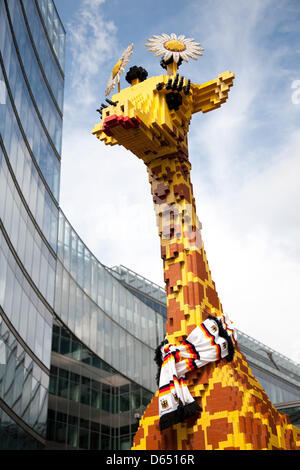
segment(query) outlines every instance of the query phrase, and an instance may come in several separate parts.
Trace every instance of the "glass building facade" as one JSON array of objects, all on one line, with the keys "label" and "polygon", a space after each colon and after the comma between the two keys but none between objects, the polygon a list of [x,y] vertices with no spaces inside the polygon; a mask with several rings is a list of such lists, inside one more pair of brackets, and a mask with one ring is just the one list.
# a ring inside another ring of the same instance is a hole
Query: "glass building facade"
[{"label": "glass building facade", "polygon": [[54,306],[58,227],[63,95],[64,83],[63,62],[65,33],[52,2],[39,0],[1,0],[0,5],[0,341],[3,357],[0,366],[0,448],[44,448],[46,438]]},{"label": "glass building facade", "polygon": [[162,314],[132,293],[117,277],[116,272],[107,268],[98,261],[83,242],[60,209],[59,218],[55,299],[49,399],[48,427],[46,449],[130,449],[137,427],[139,418],[150,401],[155,390],[156,365],[154,361],[154,350],[163,338],[165,319]]},{"label": "glass building facade", "polygon": [[[166,316],[166,297],[164,289],[123,266],[107,267],[97,260],[76,232],[59,207],[60,170],[63,108],[65,32],[52,0],[0,0],[0,449],[129,449],[141,415],[156,390],[154,350],[164,337]],[[291,416],[294,422],[299,424],[300,366],[239,331],[239,344],[256,376],[261,382],[272,402]]]}]

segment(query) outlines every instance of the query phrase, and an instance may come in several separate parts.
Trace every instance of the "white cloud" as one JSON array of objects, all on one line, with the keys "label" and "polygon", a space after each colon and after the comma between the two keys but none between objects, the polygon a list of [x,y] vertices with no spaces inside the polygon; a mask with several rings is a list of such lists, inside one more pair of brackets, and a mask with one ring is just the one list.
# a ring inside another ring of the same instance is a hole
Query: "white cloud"
[{"label": "white cloud", "polygon": [[163,279],[160,258],[160,251],[153,205],[147,173],[144,164],[129,152],[119,146],[107,148],[92,135],[88,136],[81,134],[76,130],[72,133],[66,135],[64,143],[64,163],[62,169],[61,205],[66,216],[87,245],[100,261],[109,266],[123,264],[150,278],[155,282],[162,283]]},{"label": "white cloud", "polygon": [[113,21],[106,20],[104,16],[105,6],[105,0],[84,0],[81,7],[72,20],[67,26],[68,30],[68,43],[72,57],[72,62],[69,77],[72,90],[72,101],[70,98],[66,103],[66,111],[71,108],[73,111],[76,106],[76,113],[79,112],[78,105],[84,105],[83,109],[95,101],[95,92],[97,89],[97,83],[102,80],[101,71],[105,63],[116,52],[117,38],[116,40],[117,29]]},{"label": "white cloud", "polygon": [[[299,354],[291,335],[289,323],[296,328],[299,323],[300,293],[299,289],[300,269],[300,251],[299,247],[300,229],[300,207],[299,188],[300,160],[299,156],[300,132],[295,132],[281,152],[277,152],[270,164],[257,173],[253,171],[240,187],[231,174],[234,190],[226,189],[214,195],[206,194],[206,186],[199,177],[194,180],[202,189],[197,194],[198,215],[203,224],[203,238],[213,276],[224,308],[236,323],[236,327],[295,360],[299,360]],[[226,185],[231,182],[229,173]],[[218,144],[222,147],[222,138]]]}]

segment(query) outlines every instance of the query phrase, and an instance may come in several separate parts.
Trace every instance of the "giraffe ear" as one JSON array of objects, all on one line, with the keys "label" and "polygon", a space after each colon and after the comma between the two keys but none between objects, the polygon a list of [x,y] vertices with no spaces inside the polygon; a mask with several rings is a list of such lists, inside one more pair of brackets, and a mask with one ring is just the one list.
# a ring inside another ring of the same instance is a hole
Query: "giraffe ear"
[{"label": "giraffe ear", "polygon": [[234,79],[234,74],[229,71],[226,71],[218,76],[218,78],[200,85],[196,84],[192,84],[191,86],[193,93],[193,114],[197,112],[201,111],[205,113],[218,108],[228,99],[228,95]]}]

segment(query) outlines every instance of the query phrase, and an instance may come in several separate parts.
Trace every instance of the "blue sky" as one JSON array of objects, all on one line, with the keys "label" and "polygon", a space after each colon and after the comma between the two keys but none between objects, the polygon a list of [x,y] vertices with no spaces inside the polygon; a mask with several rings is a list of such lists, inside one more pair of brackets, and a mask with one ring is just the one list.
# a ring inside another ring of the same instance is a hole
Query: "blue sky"
[{"label": "blue sky", "polygon": [[[125,48],[133,41],[134,49],[129,66],[140,65],[146,68],[150,76],[163,73],[158,60],[144,45],[153,34],[174,33],[194,37],[205,49],[203,56],[180,67],[180,73],[194,82],[202,83],[227,70],[234,71],[236,78],[227,103],[220,109],[204,115],[193,115],[189,137],[190,158],[192,165],[192,179],[199,218],[203,225],[202,234],[211,270],[224,308],[239,329],[300,363],[300,339],[290,331],[299,330],[300,302],[300,199],[299,194],[300,154],[300,6],[298,1],[252,0],[165,1],[83,0],[56,0],[56,5],[67,32],[64,125],[61,190],[61,207],[76,230],[99,260],[109,266],[122,264],[163,286],[162,265],[151,197],[145,168],[137,158],[122,148],[107,148],[90,134],[98,118],[96,110],[104,99],[104,92],[111,70]],[[122,76],[121,87],[128,86]]]}]

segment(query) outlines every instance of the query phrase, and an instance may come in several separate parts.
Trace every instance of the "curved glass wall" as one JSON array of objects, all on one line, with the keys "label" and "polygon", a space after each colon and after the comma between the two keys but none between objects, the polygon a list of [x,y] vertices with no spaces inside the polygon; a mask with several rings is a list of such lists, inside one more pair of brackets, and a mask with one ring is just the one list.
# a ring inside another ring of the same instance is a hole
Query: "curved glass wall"
[{"label": "curved glass wall", "polygon": [[38,7],[43,18],[44,22],[48,35],[49,40],[52,46],[60,65],[62,69],[64,69],[65,53],[65,33],[64,28],[60,20],[54,4],[52,0],[37,0]]},{"label": "curved glass wall", "polygon": [[296,363],[242,332],[238,331],[238,342],[242,351],[246,356],[253,374],[254,374],[263,387],[269,398],[274,405],[290,402],[295,400],[299,400],[300,394],[300,366]]},{"label": "curved glass wall", "polygon": [[43,75],[32,46],[32,43],[27,30],[23,14],[21,9],[20,0],[3,0],[6,6],[9,10],[9,15],[13,32],[12,36],[16,46],[16,49],[19,55],[19,60],[24,70],[24,76],[27,80],[27,86],[32,94],[37,107],[43,122],[55,146],[56,150],[60,153],[61,149],[62,121],[62,116],[55,104],[44,79]]},{"label": "curved glass wall", "polygon": [[61,211],[59,215],[56,280],[54,310],[57,317],[53,330],[48,425],[46,449],[130,449],[138,425],[138,421],[156,390],[155,376],[157,371],[154,359],[154,350],[163,338],[165,319],[156,305],[150,307],[145,300],[146,295],[140,299],[134,294],[116,277],[116,273],[104,266],[96,259],[77,234]]},{"label": "curved glass wall", "polygon": [[40,450],[44,448],[43,444],[38,441],[33,437],[31,436],[19,426],[17,424],[11,417],[0,408],[0,450],[33,450]]},{"label": "curved glass wall", "polygon": [[109,270],[99,262],[82,242],[61,211],[59,215],[58,256],[56,277],[55,310],[62,320],[78,338],[100,357],[121,373],[138,383],[149,390],[156,390],[155,380],[156,368],[153,360],[154,350],[162,340],[165,320],[162,315],[156,312],[135,296],[114,277]]},{"label": "curved glass wall", "polygon": [[252,365],[249,359],[249,364],[253,374],[258,380],[261,384],[268,396],[270,400],[273,404],[288,402],[296,399],[300,397],[299,389],[299,385],[298,387],[274,375],[269,373],[265,370],[259,368],[253,364]]},{"label": "curved glass wall", "polygon": [[[15,117],[8,102],[6,104],[6,116],[4,121],[0,122],[0,130],[2,138],[2,144],[14,176],[17,182],[17,185],[32,215],[35,219],[44,236],[54,251],[56,251],[57,235],[57,227],[58,209],[45,187],[34,163],[30,155],[16,124]],[[0,115],[3,114],[0,108]],[[0,81],[1,79],[1,69],[0,71]]]},{"label": "curved glass wall", "polygon": [[47,417],[53,320],[58,220],[58,199],[59,193],[61,134],[62,130],[63,74],[50,41],[38,5],[35,1],[17,0],[1,0],[0,5],[0,350],[0,449],[38,449],[45,444]]},{"label": "curved glass wall", "polygon": [[[41,62],[42,68],[47,78],[47,80],[58,106],[61,111],[63,110],[63,101],[64,79],[60,68],[57,63],[53,53],[54,51],[46,37],[44,29],[40,20],[40,16],[36,7],[32,0],[22,0],[21,5],[25,11],[26,21],[28,24],[30,33],[32,37],[35,48],[39,61]],[[62,44],[62,57],[64,57],[64,41]],[[64,34],[62,34],[63,42],[64,40]]]},{"label": "curved glass wall", "polygon": [[49,405],[47,443],[47,448],[73,449],[71,448],[108,450],[113,449],[131,449],[133,437],[138,427],[138,419],[142,414],[152,397],[152,393],[122,375],[94,354],[63,326],[58,321],[53,330],[53,350],[49,394]]},{"label": "curved glass wall", "polygon": [[[34,355],[49,369],[50,367],[51,343],[52,326],[53,318],[51,313],[46,307],[30,284],[17,263],[6,242],[0,231],[0,303],[3,313],[17,333],[28,346]],[[44,282],[47,283],[47,277]]]},{"label": "curved glass wall", "polygon": [[29,275],[51,307],[53,305],[54,297],[55,267],[55,258],[41,237],[24,205],[8,170],[3,154],[0,148],[0,180],[1,188],[0,211],[0,217],[6,233],[18,257]]},{"label": "curved glass wall", "polygon": [[[35,107],[32,102],[28,88],[22,72],[17,53],[13,43],[11,32],[6,14],[5,6],[4,2],[0,2],[0,48],[2,68],[1,74],[2,94],[2,107],[0,104],[0,112],[1,114],[0,125],[5,127],[5,134],[2,128],[1,133],[6,136],[7,144],[7,151],[11,143],[11,139],[14,143],[20,141],[24,141],[22,147],[22,154],[14,152],[12,156],[12,160],[18,158],[18,163],[20,178],[23,176],[23,167],[21,163],[28,161],[31,153],[47,184],[54,197],[58,200],[59,193],[60,171],[60,164],[59,157],[40,120]],[[4,72],[6,76],[7,84],[4,78]],[[10,101],[10,96],[12,99],[12,104]]]},{"label": "curved glass wall", "polygon": [[[47,421],[48,392],[49,384],[49,374],[40,368],[24,348],[21,343],[17,340],[0,315],[0,339],[6,350],[6,365],[0,365],[0,412],[2,399],[11,412],[16,416],[38,435],[45,436]],[[0,426],[0,437],[1,435],[1,424]]]}]

